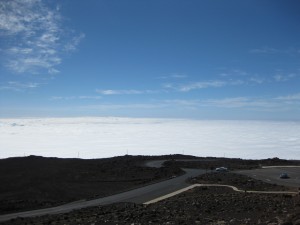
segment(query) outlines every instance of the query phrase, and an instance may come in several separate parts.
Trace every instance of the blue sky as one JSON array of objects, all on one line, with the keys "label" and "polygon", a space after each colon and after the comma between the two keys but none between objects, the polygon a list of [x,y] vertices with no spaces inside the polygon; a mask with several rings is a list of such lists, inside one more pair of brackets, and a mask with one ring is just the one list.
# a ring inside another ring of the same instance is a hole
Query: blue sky
[{"label": "blue sky", "polygon": [[210,119],[251,119],[300,120],[300,31],[299,27],[300,15],[300,2],[296,0],[224,0],[150,0],[94,0],[80,1],[62,0],[58,1],[38,0],[0,0],[0,117],[40,117],[93,116],[160,117]]}]

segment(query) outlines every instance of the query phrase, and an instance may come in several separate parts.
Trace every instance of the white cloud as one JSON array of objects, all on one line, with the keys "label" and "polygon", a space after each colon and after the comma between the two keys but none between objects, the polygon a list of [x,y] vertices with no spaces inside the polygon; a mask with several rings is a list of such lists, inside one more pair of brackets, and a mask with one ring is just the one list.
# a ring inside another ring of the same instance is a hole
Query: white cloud
[{"label": "white cloud", "polygon": [[64,46],[64,50],[68,52],[71,52],[76,50],[77,48],[77,47],[81,41],[81,40],[85,38],[85,34],[81,33],[81,34],[75,37],[73,37],[71,41]]},{"label": "white cloud", "polygon": [[164,102],[171,105],[173,104],[183,106],[191,106],[199,108],[202,107],[213,107],[232,108],[239,108],[247,106],[249,106],[249,104],[253,104],[253,100],[249,98],[243,97],[234,97],[236,98],[232,98],[212,99],[202,100],[188,99],[190,100],[183,99],[167,100]]},{"label": "white cloud", "polygon": [[264,98],[242,97],[223,98],[215,99],[180,99],[166,100],[163,102],[169,106],[169,107],[174,106],[185,107],[197,109],[212,107],[222,108],[241,109],[256,111],[281,111],[288,110],[292,108],[296,108],[300,105],[292,104],[288,104],[290,103],[282,100],[300,100],[300,94],[296,95],[276,98]]},{"label": "white cloud", "polygon": [[203,101],[203,103],[205,103],[211,106],[224,107],[228,108],[232,108],[243,107],[249,104],[250,103],[250,99],[245,97],[236,97],[234,98],[215,99],[212,99]]},{"label": "white cloud", "polygon": [[202,81],[194,82],[183,84],[166,83],[162,85],[164,87],[162,88],[170,89],[181,92],[188,92],[193,90],[211,88],[219,88],[227,86],[235,86],[242,85],[246,83],[244,80],[240,79],[234,79],[228,78],[230,79],[218,80]]},{"label": "white cloud", "polygon": [[159,79],[183,79],[189,77],[187,75],[183,74],[171,74],[173,75],[161,76],[157,78]]},{"label": "white cloud", "polygon": [[117,110],[126,109],[124,110],[133,109],[141,110],[144,109],[154,109],[163,108],[167,107],[167,105],[158,103],[154,104],[146,103],[148,104],[139,103],[135,103],[137,104],[110,104],[92,105],[82,107],[85,109],[89,109],[100,110],[100,111],[104,110]]},{"label": "white cloud", "polygon": [[174,85],[175,84],[169,83],[164,83],[166,84],[162,84],[162,87],[167,89],[171,89],[175,88]]},{"label": "white cloud", "polygon": [[174,99],[170,100],[166,100],[163,102],[169,105],[173,105],[188,106],[198,106],[200,102],[199,100],[194,100],[178,99]]},{"label": "white cloud", "polygon": [[242,70],[238,69],[233,69],[231,73],[231,75],[238,76],[247,76],[248,74],[248,73]]},{"label": "white cloud", "polygon": [[60,72],[60,71],[54,68],[50,68],[49,70],[48,68],[48,73],[51,74],[56,74]]},{"label": "white cloud", "polygon": [[234,98],[214,99],[204,101],[208,106],[212,106],[226,108],[245,108],[259,110],[264,109],[268,109],[280,108],[282,104],[275,102],[271,99],[254,98],[240,97],[234,97]]},{"label": "white cloud", "polygon": [[210,106],[222,108],[238,108],[255,111],[264,111],[277,112],[293,110],[299,110],[300,106],[299,102],[295,102],[300,100],[300,95],[292,95],[294,96],[289,96],[273,98],[268,98],[260,97],[262,98],[256,97],[258,98],[248,97],[237,97],[233,98],[215,99],[206,100],[202,101],[203,105],[201,106]]},{"label": "white cloud", "polygon": [[274,76],[273,75],[274,80],[278,82],[283,82],[288,81],[296,77],[297,75],[293,73],[287,75],[277,74]]},{"label": "white cloud", "polygon": [[274,48],[268,47],[263,47],[261,48],[252,49],[251,48],[250,53],[267,54],[273,54],[278,53],[281,51],[279,50]]},{"label": "white cloud", "polygon": [[232,69],[228,70],[224,71],[226,72],[222,72],[218,74],[219,76],[224,78],[233,77],[244,77],[248,75],[249,75],[249,73],[243,70],[239,69]]},{"label": "white cloud", "polygon": [[81,100],[85,100],[87,99],[94,100],[98,100],[103,98],[100,96],[63,96],[65,97],[61,96],[54,96],[49,99],[51,100],[79,100],[77,99]]},{"label": "white cloud", "polygon": [[181,86],[180,88],[179,86],[179,91],[183,92],[187,92],[192,90],[197,89],[212,88],[210,87],[216,88],[225,86],[228,83],[224,81],[220,81],[216,80],[218,81],[212,81],[196,82]]},{"label": "white cloud", "polygon": [[[211,88],[219,88],[227,86],[235,86],[244,85],[248,83],[249,83],[249,81],[257,83],[263,83],[264,79],[254,75],[249,80],[250,74],[249,73],[243,70],[239,69],[232,69],[222,73],[217,74],[221,78],[214,80],[208,80],[198,81],[187,83],[177,83],[173,82],[165,83],[162,86],[167,89],[172,89],[176,91],[183,92],[188,92],[193,90]],[[168,77],[163,77],[166,78]]]},{"label": "white cloud", "polygon": [[99,96],[79,96],[79,99],[100,99],[103,97]]},{"label": "white cloud", "polygon": [[297,54],[300,52],[299,49],[298,49],[294,47],[289,47],[284,49],[280,49],[266,46],[266,47],[252,49],[249,51],[250,53],[259,54],[288,54],[292,55]]},{"label": "white cloud", "polygon": [[49,99],[52,100],[71,100],[75,99],[75,96],[69,96],[65,97],[59,96],[53,96]]},{"label": "white cloud", "polygon": [[281,100],[296,101],[294,100],[299,101],[300,99],[300,93],[298,93],[296,94],[284,96],[281,96],[274,99]]},{"label": "white cloud", "polygon": [[31,83],[33,82],[25,83],[13,81],[10,81],[5,84],[3,84],[0,86],[0,90],[5,90],[18,91],[22,91],[28,89],[32,89],[37,88],[41,85],[38,83]]},{"label": "white cloud", "polygon": [[268,79],[256,73],[252,73],[241,69],[231,69],[229,70],[225,70],[227,71],[218,74],[221,79],[225,79],[228,83],[230,85],[238,85],[247,84],[251,83],[262,84],[268,80]]},{"label": "white cloud", "polygon": [[103,95],[126,95],[131,94],[129,95],[134,94],[140,94],[144,93],[142,91],[134,90],[98,90],[97,88],[96,92]]},{"label": "white cloud", "polygon": [[265,78],[259,77],[255,76],[257,77],[251,77],[249,80],[252,82],[259,84],[261,84],[265,82]]},{"label": "white cloud", "polygon": [[69,38],[65,36],[65,32],[61,25],[61,16],[59,10],[50,8],[40,0],[10,0],[8,1],[0,1],[0,36],[6,39],[6,46],[2,49],[6,56],[5,66],[12,71],[18,73],[23,73],[27,72],[32,73],[47,72],[51,74],[59,72],[55,67],[61,63],[62,59],[62,52],[63,46],[69,46],[69,50],[74,50],[84,36],[83,34],[69,40]]},{"label": "white cloud", "polygon": [[155,90],[136,90],[132,89],[128,90],[114,90],[110,89],[104,90],[97,89],[96,92],[103,95],[130,95],[147,94],[153,94],[160,93],[163,91]]},{"label": "white cloud", "polygon": [[169,77],[174,78],[181,79],[186,78],[189,76],[182,74],[174,74]]},{"label": "white cloud", "polygon": [[265,76],[262,76],[256,73],[252,73],[248,72],[238,69],[231,69],[233,70],[229,70],[224,73],[217,74],[222,78],[220,79],[225,81],[228,85],[237,85],[248,84],[252,83],[259,84],[277,82],[283,82],[291,80],[296,78],[299,77],[299,71],[289,72],[291,73],[285,72],[282,70],[276,70],[273,76],[269,77]]}]

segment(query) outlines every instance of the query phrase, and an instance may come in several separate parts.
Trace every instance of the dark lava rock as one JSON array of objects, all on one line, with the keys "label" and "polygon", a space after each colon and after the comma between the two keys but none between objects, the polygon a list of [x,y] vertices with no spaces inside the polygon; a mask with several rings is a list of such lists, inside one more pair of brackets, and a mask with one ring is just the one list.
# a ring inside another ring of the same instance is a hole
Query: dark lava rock
[{"label": "dark lava rock", "polygon": [[52,215],[33,218],[18,219],[5,223],[9,225],[26,224],[72,224],[77,225],[106,224],[137,225],[152,224],[163,225],[168,224],[175,225],[184,224],[188,225],[197,224],[206,224],[210,225],[215,224],[231,224],[235,225],[246,224],[258,224],[262,225],[273,224],[280,224],[280,221],[286,221],[287,225],[290,220],[293,225],[298,223],[300,218],[299,209],[300,200],[299,196],[294,196],[290,198],[286,198],[279,194],[247,194],[235,192],[231,189],[224,187],[209,187],[205,189],[201,188],[197,188],[157,203],[148,205],[135,204],[131,203],[120,203],[106,206],[102,206],[83,209],[60,215]]}]

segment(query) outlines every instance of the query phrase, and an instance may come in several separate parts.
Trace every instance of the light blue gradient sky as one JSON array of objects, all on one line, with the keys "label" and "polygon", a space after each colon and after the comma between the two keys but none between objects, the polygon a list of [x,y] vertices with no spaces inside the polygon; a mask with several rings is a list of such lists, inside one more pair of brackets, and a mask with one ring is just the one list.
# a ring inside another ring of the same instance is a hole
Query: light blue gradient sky
[{"label": "light blue gradient sky", "polygon": [[84,1],[0,0],[0,58],[1,62],[0,75],[0,117],[85,116],[171,117],[178,117],[204,119],[253,119],[300,120],[300,115],[300,2],[296,0],[200,0],[149,0],[90,0]]}]

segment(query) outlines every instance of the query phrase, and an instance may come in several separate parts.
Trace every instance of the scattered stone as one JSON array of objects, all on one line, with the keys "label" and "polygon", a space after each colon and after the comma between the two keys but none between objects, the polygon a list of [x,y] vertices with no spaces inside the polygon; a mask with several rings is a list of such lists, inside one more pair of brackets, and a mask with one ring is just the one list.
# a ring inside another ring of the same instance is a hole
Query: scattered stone
[{"label": "scattered stone", "polygon": [[[199,187],[189,191],[157,203],[148,205],[144,205],[131,203],[121,203],[104,206],[100,206],[82,209],[59,215],[48,215],[32,218],[20,218],[5,222],[5,225],[34,224],[53,224],[61,225],[65,224],[80,225],[142,225],[148,224],[155,225],[191,225],[195,224],[214,225],[239,225],[243,224],[251,225],[255,224],[262,225],[300,225],[300,196],[285,196],[278,194],[270,194],[240,193],[226,187]],[[284,190],[285,188],[280,186],[267,184],[261,181],[256,181],[240,175],[234,175],[231,173],[211,173],[191,179],[191,183],[218,183],[236,186],[241,189],[254,190]],[[29,200],[24,201],[11,201],[11,206],[24,204],[28,204]],[[105,174],[108,169],[100,167]],[[31,205],[39,202],[31,201]]]}]

